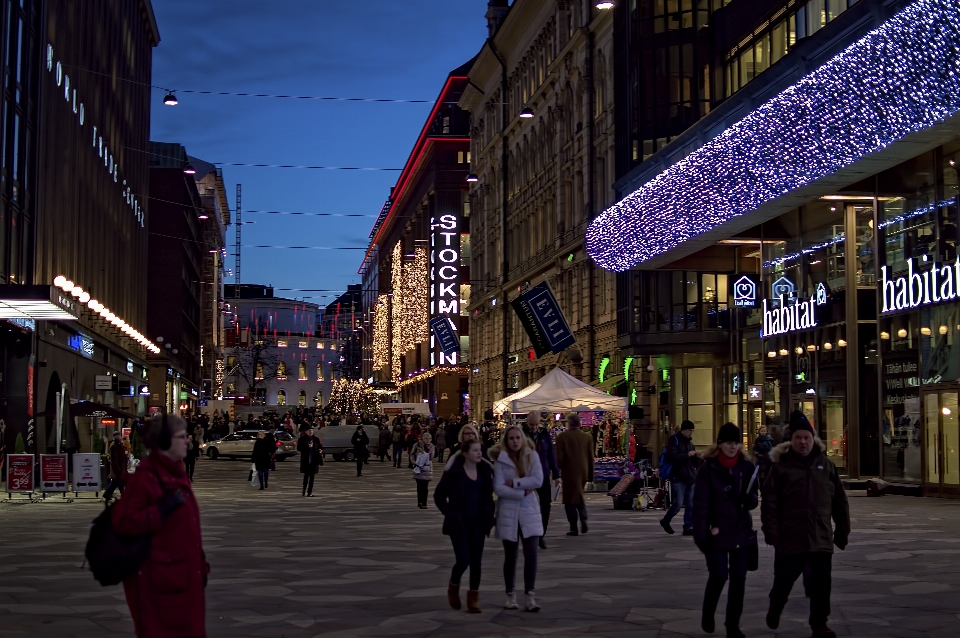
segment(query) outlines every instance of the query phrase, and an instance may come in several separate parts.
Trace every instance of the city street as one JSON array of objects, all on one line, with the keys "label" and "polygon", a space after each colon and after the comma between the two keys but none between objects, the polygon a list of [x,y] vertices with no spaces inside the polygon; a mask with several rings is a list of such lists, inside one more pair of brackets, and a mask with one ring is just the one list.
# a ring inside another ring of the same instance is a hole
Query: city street
[{"label": "city street", "polygon": [[[542,607],[540,614],[502,610],[501,547],[494,539],[488,540],[481,596],[482,614],[470,615],[447,608],[444,594],[453,555],[435,507],[418,511],[410,471],[373,461],[357,479],[353,463],[329,463],[320,470],[315,498],[301,498],[297,462],[280,463],[267,491],[257,491],[245,482],[250,463],[202,460],[197,467],[195,488],[201,504],[205,549],[213,569],[207,590],[207,629],[210,636],[334,637],[363,636],[699,636],[699,608],[707,571],[690,538],[664,535],[657,522],[660,512],[613,511],[609,499],[599,493],[590,497],[591,529],[587,535],[568,539],[561,507],[554,508],[546,553],[542,551],[537,591]],[[852,496],[853,532],[849,549],[835,557],[832,627],[840,636],[956,636],[960,621],[960,504],[953,500]],[[133,636],[133,629],[120,587],[101,588],[81,566],[87,524],[100,507],[91,499],[79,501],[0,505],[2,576],[0,584],[0,636],[84,637]],[[743,631],[749,636],[774,636],[764,625],[767,592],[771,583],[772,550],[761,547],[761,571],[749,575]],[[777,636],[808,636],[806,601],[798,584]]]}]

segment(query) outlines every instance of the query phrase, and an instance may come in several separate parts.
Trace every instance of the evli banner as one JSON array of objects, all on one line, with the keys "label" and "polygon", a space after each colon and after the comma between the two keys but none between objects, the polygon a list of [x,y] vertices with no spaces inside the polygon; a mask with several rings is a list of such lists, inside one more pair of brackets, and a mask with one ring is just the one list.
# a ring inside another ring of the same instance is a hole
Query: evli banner
[{"label": "evli banner", "polygon": [[524,292],[517,298],[511,302],[530,338],[538,358],[549,352],[556,354],[575,344],[576,340],[566,321],[553,293],[546,280]]},{"label": "evli banner", "polygon": [[452,319],[446,316],[438,316],[430,320],[429,324],[432,330],[442,352],[448,356],[460,351],[460,343]]}]

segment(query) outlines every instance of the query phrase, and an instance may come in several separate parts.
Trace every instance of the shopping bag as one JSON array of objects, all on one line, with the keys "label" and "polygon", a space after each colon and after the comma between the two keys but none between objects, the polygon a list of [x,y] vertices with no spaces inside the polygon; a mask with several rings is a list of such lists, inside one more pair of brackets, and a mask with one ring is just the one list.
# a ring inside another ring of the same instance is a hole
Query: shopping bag
[{"label": "shopping bag", "polygon": [[250,469],[248,475],[247,481],[253,483],[256,479],[256,468],[255,464],[252,464]]},{"label": "shopping bag", "polygon": [[551,492],[551,500],[554,501],[556,500],[560,492],[561,488],[561,484],[559,480],[554,482]]}]

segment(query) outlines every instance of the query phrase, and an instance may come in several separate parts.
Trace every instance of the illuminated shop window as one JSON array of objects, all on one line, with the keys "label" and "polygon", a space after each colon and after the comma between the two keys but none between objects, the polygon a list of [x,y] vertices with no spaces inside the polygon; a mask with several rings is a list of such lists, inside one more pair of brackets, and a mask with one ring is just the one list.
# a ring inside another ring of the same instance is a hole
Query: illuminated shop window
[{"label": "illuminated shop window", "polygon": [[286,392],[283,390],[279,390],[277,394],[277,406],[286,406]]}]

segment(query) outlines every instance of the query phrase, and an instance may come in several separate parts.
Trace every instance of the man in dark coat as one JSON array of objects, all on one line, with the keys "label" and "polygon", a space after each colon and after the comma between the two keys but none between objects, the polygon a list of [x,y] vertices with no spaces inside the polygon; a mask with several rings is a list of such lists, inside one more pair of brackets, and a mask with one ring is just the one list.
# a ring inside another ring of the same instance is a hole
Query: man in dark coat
[{"label": "man in dark coat", "polygon": [[381,463],[388,456],[392,440],[392,435],[388,425],[384,423],[379,426],[378,443],[378,454]]},{"label": "man in dark coat", "polygon": [[[581,421],[578,413],[571,413],[567,418],[567,430],[559,434],[556,441],[556,449],[557,465],[562,476],[562,499],[570,527],[569,536],[576,536],[580,533],[587,533],[588,529],[584,493],[585,483],[594,481],[594,449],[592,437],[581,430]],[[580,520],[581,530],[577,530],[578,516]]]},{"label": "man in dark coat", "polygon": [[121,431],[116,431],[109,449],[109,476],[110,482],[104,493],[105,502],[109,502],[115,490],[119,489],[120,493],[123,493],[125,480],[128,474],[127,470],[128,456],[126,449],[123,445]]},{"label": "man in dark coat", "polygon": [[825,447],[806,418],[791,417],[791,440],[774,447],[770,454],[771,464],[764,488],[761,508],[762,530],[767,544],[775,547],[774,583],[770,595],[770,605],[766,620],[769,627],[776,630],[793,584],[806,568],[809,572],[810,613],[809,622],[815,638],[835,638],[836,634],[827,627],[830,605],[832,558],[834,545],[842,550],[846,547],[851,527],[848,503],[836,466],[824,455]]},{"label": "man in dark coat", "polygon": [[314,484],[315,476],[322,461],[322,446],[320,440],[314,435],[314,431],[312,427],[308,427],[302,432],[297,445],[297,450],[301,453],[300,468],[300,472],[304,474],[302,496],[312,496],[312,492]]},{"label": "man in dark coat", "polygon": [[670,523],[682,506],[684,510],[683,525],[683,536],[693,536],[692,516],[694,487],[700,458],[692,441],[695,426],[691,421],[686,420],[681,423],[680,430],[670,437],[665,450],[666,461],[672,466],[668,479],[671,487],[671,504],[660,524],[669,535],[674,533]]},{"label": "man in dark coat", "polygon": [[[540,426],[540,410],[534,410],[527,415],[525,432],[534,443],[534,447],[540,460],[544,479],[541,487],[537,489],[544,535],[547,529],[551,507],[553,483],[560,478],[553,441],[547,428]],[[541,549],[547,549],[543,535],[538,542]]]},{"label": "man in dark coat", "polygon": [[365,433],[363,425],[358,425],[356,431],[351,439],[351,443],[354,449],[354,453],[357,465],[357,477],[362,476],[362,468],[369,454],[369,436]]}]

